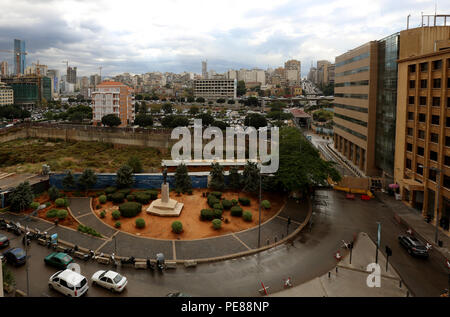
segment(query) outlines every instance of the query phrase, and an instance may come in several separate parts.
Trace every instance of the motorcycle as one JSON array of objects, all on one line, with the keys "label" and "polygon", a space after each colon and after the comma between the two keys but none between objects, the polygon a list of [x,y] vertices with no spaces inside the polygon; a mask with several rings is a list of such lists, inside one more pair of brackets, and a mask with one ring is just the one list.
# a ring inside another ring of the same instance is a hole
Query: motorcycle
[{"label": "motorcycle", "polygon": [[115,255],[113,252],[110,257],[110,259],[114,267],[117,267],[119,263],[119,262],[120,261],[116,260]]},{"label": "motorcycle", "polygon": [[121,264],[132,264],[134,265],[136,261],[134,257],[132,256],[128,258],[122,258],[121,260]]},{"label": "motorcycle", "polygon": [[165,261],[164,254],[162,253],[158,253],[156,256],[156,262],[157,268],[161,271],[163,271],[165,268]]},{"label": "motorcycle", "polygon": [[156,270],[155,269],[155,264],[151,262],[149,258],[147,258],[146,265],[147,263],[147,268],[151,270],[152,271]]},{"label": "motorcycle", "polygon": [[7,225],[7,230],[14,233],[16,235],[21,235],[22,233],[22,232],[19,226],[16,224],[12,222],[8,224]]},{"label": "motorcycle", "polygon": [[86,261],[90,259],[94,258],[95,254],[95,253],[92,249],[90,250],[89,251],[89,252],[83,255],[83,260]]},{"label": "motorcycle", "polygon": [[25,245],[30,245],[31,241],[33,237],[32,232],[31,234],[28,230],[23,237],[22,240],[22,244]]}]

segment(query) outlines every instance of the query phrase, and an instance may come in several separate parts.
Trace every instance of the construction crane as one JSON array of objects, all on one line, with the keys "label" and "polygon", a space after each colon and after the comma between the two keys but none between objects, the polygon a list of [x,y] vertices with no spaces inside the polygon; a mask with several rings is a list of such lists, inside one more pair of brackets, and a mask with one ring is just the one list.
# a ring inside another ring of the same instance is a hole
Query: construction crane
[{"label": "construction crane", "polygon": [[12,50],[0,50],[0,52],[14,53],[16,60],[16,65],[20,65],[20,56],[23,55],[28,55],[28,53],[24,51],[17,52]]}]

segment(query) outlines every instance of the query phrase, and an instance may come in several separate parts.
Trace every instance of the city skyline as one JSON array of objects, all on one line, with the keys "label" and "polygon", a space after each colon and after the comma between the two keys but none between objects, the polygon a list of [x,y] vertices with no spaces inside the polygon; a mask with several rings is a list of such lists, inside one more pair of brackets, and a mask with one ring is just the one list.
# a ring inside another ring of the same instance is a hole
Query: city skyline
[{"label": "city skyline", "polygon": [[[80,77],[100,72],[98,67],[103,66],[102,75],[113,76],[125,72],[140,74],[154,71],[181,73],[185,71],[201,74],[201,60],[208,59],[208,69],[221,73],[229,69],[282,67],[288,59],[297,59],[303,64],[301,76],[306,77],[312,61],[323,60],[334,62],[335,56],[345,53],[348,49],[366,41],[382,38],[405,28],[407,15],[411,13],[410,28],[420,26],[420,13],[433,14],[437,4],[437,13],[450,11],[450,3],[426,1],[408,2],[408,11],[403,2],[392,4],[387,1],[370,2],[366,1],[336,1],[325,3],[314,1],[280,1],[275,4],[269,1],[254,1],[218,3],[197,1],[187,4],[173,0],[163,3],[138,3],[131,0],[126,7],[113,5],[114,1],[92,3],[83,1],[41,1],[37,3],[24,0],[7,1],[1,5],[6,9],[0,12],[0,49],[11,50],[14,37],[27,43],[27,67],[38,60],[52,69],[65,70],[63,61],[68,60],[70,66],[77,66]],[[12,66],[12,54],[0,53],[0,60],[6,60]],[[143,10],[135,10],[138,5]]]}]

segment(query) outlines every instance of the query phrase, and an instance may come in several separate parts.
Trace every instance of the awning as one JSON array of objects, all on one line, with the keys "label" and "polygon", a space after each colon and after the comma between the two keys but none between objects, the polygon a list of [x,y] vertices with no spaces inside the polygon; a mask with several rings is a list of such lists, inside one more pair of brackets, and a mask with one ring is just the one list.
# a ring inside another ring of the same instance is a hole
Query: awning
[{"label": "awning", "polygon": [[421,183],[415,180],[411,179],[404,179],[399,182],[403,183],[403,186],[410,191],[424,191],[424,185]]}]

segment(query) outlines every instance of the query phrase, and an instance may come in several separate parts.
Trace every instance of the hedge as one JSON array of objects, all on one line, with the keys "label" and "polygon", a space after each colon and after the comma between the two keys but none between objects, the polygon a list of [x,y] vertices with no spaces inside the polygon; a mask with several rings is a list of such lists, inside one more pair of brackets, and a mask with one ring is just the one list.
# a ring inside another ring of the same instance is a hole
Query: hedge
[{"label": "hedge", "polygon": [[201,219],[204,220],[212,220],[214,217],[213,211],[209,209],[202,209],[201,212]]},{"label": "hedge", "polygon": [[212,208],[214,208],[214,205],[220,203],[220,200],[215,197],[216,196],[210,195],[209,194],[207,201],[208,205]]},{"label": "hedge", "polygon": [[59,209],[50,209],[52,210],[48,210],[46,213],[46,217],[49,218],[55,218],[57,216],[58,210]]},{"label": "hedge", "polygon": [[142,204],[147,204],[149,203],[151,199],[151,195],[145,192],[137,192],[133,195],[135,196],[135,201],[136,201]]},{"label": "hedge", "polygon": [[236,206],[238,203],[239,202],[235,199],[232,199],[231,201],[233,206]]},{"label": "hedge", "polygon": [[68,213],[66,210],[58,210],[57,213],[57,217],[59,220],[63,220],[67,217]]},{"label": "hedge", "polygon": [[171,226],[172,226],[172,230],[173,232],[178,234],[182,232],[183,231],[183,227],[181,222],[179,221],[174,221]]},{"label": "hedge", "polygon": [[55,205],[58,207],[67,207],[68,205],[68,201],[66,199],[62,198],[59,198],[55,200]]},{"label": "hedge", "polygon": [[30,204],[30,208],[34,209],[33,210],[37,209],[40,205],[39,202],[33,202]]},{"label": "hedge", "polygon": [[131,194],[130,194],[126,196],[127,201],[134,201],[136,199],[135,195]]},{"label": "hedge", "polygon": [[216,231],[217,230],[221,228],[222,221],[219,219],[214,219],[212,222],[213,227]]},{"label": "hedge", "polygon": [[139,219],[136,219],[135,223],[137,228],[141,229],[145,227],[146,225],[145,220],[141,218],[137,218]]},{"label": "hedge", "polygon": [[119,207],[119,209],[121,216],[128,218],[134,217],[141,212],[142,208],[142,204],[141,204],[137,202],[128,202],[121,204]]},{"label": "hedge", "polygon": [[112,213],[112,217],[114,220],[118,220],[120,218],[121,214],[119,210],[114,210]]},{"label": "hedge", "polygon": [[242,215],[243,220],[249,222],[253,221],[252,220],[252,213],[249,211],[244,211]]},{"label": "hedge", "polygon": [[112,194],[116,192],[117,190],[117,188],[115,187],[108,187],[105,189],[105,193],[108,194]]},{"label": "hedge", "polygon": [[231,216],[240,217],[242,216],[243,210],[240,206],[233,206],[231,209]]},{"label": "hedge", "polygon": [[233,206],[232,201],[224,199],[223,201],[222,199],[222,205],[224,210],[229,210],[230,208],[231,210],[232,204]]},{"label": "hedge", "polygon": [[89,234],[94,236],[101,237],[103,236],[92,228],[88,227],[81,224],[79,224],[78,229],[78,231]]},{"label": "hedge", "polygon": [[99,202],[102,204],[106,203],[107,199],[106,195],[102,195],[100,196],[99,197]]},{"label": "hedge", "polygon": [[148,190],[141,192],[144,193],[150,196],[150,200],[156,200],[158,196],[158,191],[152,190]]},{"label": "hedge", "polygon": [[245,197],[239,197],[238,199],[240,204],[243,206],[249,206],[250,204],[250,199],[249,199]]},{"label": "hedge", "polygon": [[223,207],[221,203],[217,203],[213,205],[213,207],[214,209],[218,209],[223,210]]},{"label": "hedge", "polygon": [[130,194],[131,194],[131,189],[127,188],[123,189],[121,189],[116,192],[124,194],[125,197]]},{"label": "hedge", "polygon": [[220,209],[214,209],[213,212],[213,217],[217,219],[221,219],[222,217],[223,211]]},{"label": "hedge", "polygon": [[124,201],[125,195],[123,193],[117,192],[113,194],[112,195],[112,201],[115,203],[122,203]]},{"label": "hedge", "polygon": [[107,197],[107,201],[112,201],[112,195],[114,194],[107,194],[106,197]]},{"label": "hedge", "polygon": [[218,199],[220,199],[222,195],[222,192],[216,191],[212,192],[209,194],[212,195],[216,197]]},{"label": "hedge", "polygon": [[267,200],[263,200],[261,203],[261,207],[265,209],[267,209],[271,208],[271,205],[269,201]]}]

